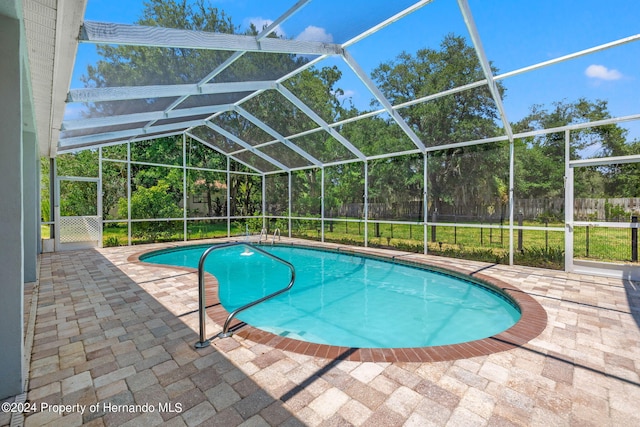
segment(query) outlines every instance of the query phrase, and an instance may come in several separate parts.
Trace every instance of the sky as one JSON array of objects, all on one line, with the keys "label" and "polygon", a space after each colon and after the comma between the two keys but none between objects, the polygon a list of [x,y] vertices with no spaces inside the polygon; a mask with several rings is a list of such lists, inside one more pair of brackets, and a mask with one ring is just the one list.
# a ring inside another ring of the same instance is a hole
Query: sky
[{"label": "sky", "polygon": [[[499,69],[498,75],[620,39],[640,34],[640,2],[636,0],[536,0],[468,0],[487,58]],[[622,116],[640,113],[640,40],[611,49],[501,80],[506,89],[504,103],[507,117],[511,123],[522,119],[534,104],[549,106],[556,101],[573,101],[579,98],[607,100],[612,116]],[[403,52],[413,54],[422,47],[437,49],[444,36],[451,33],[465,37],[472,44],[456,0],[434,0],[407,17],[348,48],[349,52],[368,74],[383,62],[391,61]],[[413,3],[407,0],[313,0],[276,30],[282,36],[293,39],[343,43],[384,18],[391,16]],[[294,4],[296,0],[209,0],[211,5],[225,11],[242,30],[252,23],[259,27],[272,22]],[[140,17],[143,9],[141,0],[88,0],[85,19],[105,22],[132,23]],[[317,65],[337,65],[344,75],[338,85],[357,107],[367,108],[372,96],[341,59],[331,58]],[[97,58],[93,45],[80,45],[71,88],[83,87],[79,78]],[[640,122],[621,124],[630,131],[629,139],[640,139]]]}]

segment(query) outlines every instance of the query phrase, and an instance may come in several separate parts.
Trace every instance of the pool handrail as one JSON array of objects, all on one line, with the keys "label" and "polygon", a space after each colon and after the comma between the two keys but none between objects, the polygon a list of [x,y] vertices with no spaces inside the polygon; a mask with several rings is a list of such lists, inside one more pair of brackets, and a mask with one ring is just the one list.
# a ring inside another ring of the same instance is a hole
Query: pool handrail
[{"label": "pool handrail", "polygon": [[260,232],[260,233],[259,237],[258,242],[262,242],[262,238],[264,234],[265,242],[268,240],[268,232],[266,228],[262,228]]},{"label": "pool handrail", "polygon": [[272,246],[273,245],[275,244],[276,234],[279,242],[281,239],[281,233],[279,228],[276,228],[274,231],[272,242]]},{"label": "pool handrail", "polygon": [[240,245],[246,246],[281,263],[285,264],[291,271],[291,278],[289,283],[286,287],[236,309],[230,313],[225,321],[222,332],[218,333],[219,338],[229,337],[233,334],[229,330],[229,325],[232,319],[239,313],[258,304],[289,290],[293,286],[295,279],[295,268],[291,263],[256,246],[246,242],[229,242],[211,246],[203,252],[200,258],[198,266],[199,317],[199,340],[195,345],[196,348],[203,348],[210,345],[210,340],[206,339],[206,311],[205,292],[204,265],[205,261],[209,254],[215,250]]}]

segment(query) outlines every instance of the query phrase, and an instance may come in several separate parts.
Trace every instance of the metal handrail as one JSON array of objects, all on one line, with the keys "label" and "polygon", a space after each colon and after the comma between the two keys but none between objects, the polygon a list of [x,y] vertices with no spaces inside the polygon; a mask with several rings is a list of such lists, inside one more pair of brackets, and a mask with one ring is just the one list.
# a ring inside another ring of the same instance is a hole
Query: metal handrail
[{"label": "metal handrail", "polygon": [[239,313],[258,304],[289,290],[293,286],[295,279],[295,268],[291,263],[251,244],[244,242],[230,242],[209,247],[201,256],[199,261],[198,268],[199,302],[199,336],[200,340],[195,345],[196,348],[203,348],[210,345],[210,340],[206,339],[206,326],[205,317],[206,313],[204,269],[204,264],[207,257],[212,251],[233,246],[238,246],[243,245],[286,265],[291,271],[291,279],[289,283],[286,287],[243,306],[230,313],[225,322],[223,327],[223,331],[218,334],[218,337],[228,337],[233,334],[229,330],[229,325],[232,319]]},{"label": "metal handrail", "polygon": [[281,235],[279,227],[278,229],[277,227],[274,231],[272,242],[272,246],[275,242],[276,234],[278,237],[278,241],[281,241]]},{"label": "metal handrail", "polygon": [[261,232],[260,233],[258,242],[260,242],[262,241],[262,237],[264,234],[265,240],[266,242],[268,238],[268,233],[266,228],[262,228]]}]

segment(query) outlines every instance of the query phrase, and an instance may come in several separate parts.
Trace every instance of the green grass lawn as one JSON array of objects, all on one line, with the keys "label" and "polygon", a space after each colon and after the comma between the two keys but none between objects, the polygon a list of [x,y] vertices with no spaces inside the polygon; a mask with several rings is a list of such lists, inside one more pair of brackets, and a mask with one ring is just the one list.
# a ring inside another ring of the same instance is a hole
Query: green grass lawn
[{"label": "green grass lawn", "polygon": [[631,229],[623,228],[587,227],[582,226],[580,227],[574,227],[574,257],[580,259],[620,262],[631,262],[632,253],[631,240]]}]

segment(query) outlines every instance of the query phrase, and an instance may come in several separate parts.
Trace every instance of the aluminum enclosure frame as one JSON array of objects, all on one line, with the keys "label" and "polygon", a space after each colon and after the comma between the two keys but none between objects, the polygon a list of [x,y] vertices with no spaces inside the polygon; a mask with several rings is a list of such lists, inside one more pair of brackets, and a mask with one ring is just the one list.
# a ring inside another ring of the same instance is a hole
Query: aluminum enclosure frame
[{"label": "aluminum enclosure frame", "polygon": [[[149,98],[177,97],[176,101],[162,111],[80,120],[63,121],[61,131],[67,131],[143,123],[139,128],[62,138],[58,142],[57,153],[63,154],[81,149],[94,148],[155,138],[159,135],[182,135],[194,139],[226,156],[227,162],[234,161],[249,167],[262,177],[262,196],[264,205],[266,177],[276,174],[287,174],[289,182],[289,209],[287,217],[291,228],[292,215],[291,204],[291,173],[314,168],[322,172],[320,217],[314,219],[325,225],[325,169],[332,166],[357,162],[363,164],[365,187],[363,198],[365,209],[363,217],[366,247],[369,218],[368,211],[368,165],[370,161],[420,153],[424,157],[423,200],[426,207],[428,199],[427,158],[431,152],[468,146],[506,142],[509,147],[509,263],[513,264],[514,240],[514,185],[514,140],[564,131],[569,139],[574,130],[640,120],[640,113],[603,120],[529,132],[514,133],[497,86],[499,81],[619,46],[640,41],[640,33],[497,75],[493,73],[467,0],[456,0],[484,74],[484,79],[396,105],[389,102],[362,69],[348,49],[360,41],[429,4],[431,0],[419,1],[341,44],[294,41],[268,37],[279,25],[288,20],[312,0],[302,0],[295,3],[289,10],[254,37],[223,34],[210,34],[193,31],[85,21],[80,39],[82,43],[110,43],[135,46],[177,47],[234,51],[232,55],[198,83],[183,85],[74,89],[69,92],[67,101],[92,103],[113,100],[131,100]],[[505,135],[470,141],[461,141],[439,146],[427,146],[401,117],[398,110],[472,89],[487,87],[496,105]],[[340,57],[383,108],[333,123],[328,123],[282,84],[289,78],[320,62],[327,57]],[[342,125],[375,116],[386,113],[400,128],[416,148],[408,150],[367,156],[337,130]],[[248,52],[262,52],[313,55],[317,57],[277,80],[212,83],[217,76]],[[276,91],[318,126],[293,135],[281,134],[243,107],[244,103],[266,91]],[[353,159],[323,162],[297,145],[295,138],[319,132],[335,139],[353,155]],[[273,140],[254,145],[213,123],[213,119],[224,112],[235,112],[271,136]],[[191,96],[207,94],[228,94],[251,92],[233,104],[215,105],[178,109],[181,104]],[[572,195],[571,167],[640,162],[640,155],[603,159],[569,160],[567,147],[566,172],[567,198]],[[282,144],[304,158],[310,165],[299,167],[291,167],[260,150],[273,144]],[[240,146],[238,151],[224,152],[210,142],[194,134],[194,129],[202,125]],[[252,153],[273,166],[275,170],[262,170],[238,157],[247,152]],[[415,223],[424,227],[424,246],[427,253],[427,227],[433,225],[425,213],[422,221]],[[573,216],[566,213],[566,226],[552,231],[564,232],[573,225]],[[158,120],[182,118],[186,120],[164,125],[155,125]],[[573,241],[565,238],[567,258],[573,254]],[[269,219],[262,208],[263,223]],[[203,119],[190,119],[199,115],[208,115]],[[474,227],[474,224],[458,224],[463,227]],[[567,268],[572,269],[572,262],[566,262]],[[323,225],[321,239],[325,240]],[[232,220],[227,212],[227,222]],[[129,216],[129,241],[131,220]],[[185,239],[187,238],[185,217]]]}]

